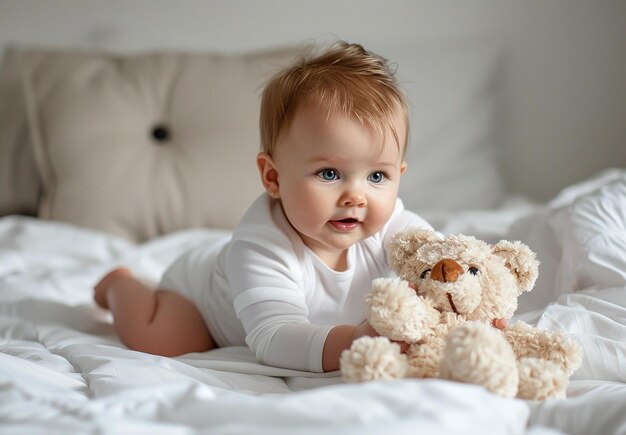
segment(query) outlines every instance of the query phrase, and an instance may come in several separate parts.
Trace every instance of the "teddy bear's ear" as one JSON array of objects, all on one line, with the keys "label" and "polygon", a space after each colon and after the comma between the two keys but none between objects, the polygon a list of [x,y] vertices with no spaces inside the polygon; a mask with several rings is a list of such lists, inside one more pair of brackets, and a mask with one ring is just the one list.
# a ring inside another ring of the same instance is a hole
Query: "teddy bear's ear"
[{"label": "teddy bear's ear", "polygon": [[433,240],[439,239],[433,230],[420,228],[409,228],[394,235],[387,246],[389,262],[392,269],[398,274],[407,258],[414,254],[419,247]]},{"label": "teddy bear's ear", "polygon": [[538,267],[540,263],[536,258],[536,254],[526,245],[518,241],[512,242],[503,240],[494,245],[492,249],[493,253],[503,258],[506,266],[514,275],[517,279],[519,289],[520,293],[532,290],[538,275]]}]

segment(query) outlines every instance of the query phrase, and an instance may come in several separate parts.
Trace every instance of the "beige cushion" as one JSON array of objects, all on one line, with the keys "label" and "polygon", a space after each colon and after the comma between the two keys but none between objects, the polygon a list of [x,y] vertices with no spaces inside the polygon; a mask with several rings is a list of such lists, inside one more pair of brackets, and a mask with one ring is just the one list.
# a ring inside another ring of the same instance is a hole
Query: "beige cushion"
[{"label": "beige cushion", "polygon": [[41,187],[41,180],[34,160],[32,140],[30,136],[25,109],[24,95],[22,91],[20,59],[13,50],[7,50],[3,56],[0,71],[0,216],[11,214],[17,214],[36,215]]},{"label": "beige cushion", "polygon": [[125,56],[94,52],[83,53],[36,50],[25,50],[11,54],[22,66],[29,121],[34,142],[35,157],[43,179],[43,190],[38,212],[40,217],[67,222],[114,233],[132,240],[142,241],[161,234],[195,226],[232,228],[262,189],[255,164],[255,156],[259,149],[258,119],[259,111],[259,96],[263,83],[276,69],[292,60],[295,50],[288,50],[237,56],[184,53],[150,53]]}]

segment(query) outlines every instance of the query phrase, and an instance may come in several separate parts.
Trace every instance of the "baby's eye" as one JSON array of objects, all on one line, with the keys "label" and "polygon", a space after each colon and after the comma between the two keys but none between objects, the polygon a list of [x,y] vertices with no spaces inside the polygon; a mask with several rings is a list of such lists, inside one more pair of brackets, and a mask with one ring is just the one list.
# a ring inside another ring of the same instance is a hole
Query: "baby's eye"
[{"label": "baby's eye", "polygon": [[368,175],[368,181],[372,182],[377,184],[383,182],[386,178],[385,174],[381,171],[374,171]]},{"label": "baby's eye", "polygon": [[327,168],[320,171],[315,175],[319,175],[318,176],[326,181],[331,181],[336,180],[339,178],[338,173],[335,169],[329,168]]},{"label": "baby's eye", "polygon": [[477,276],[479,273],[479,269],[473,266],[469,268],[468,271],[471,275]]},{"label": "baby's eye", "polygon": [[423,271],[420,275],[420,279],[425,279],[428,273],[431,272],[431,269],[427,269]]}]

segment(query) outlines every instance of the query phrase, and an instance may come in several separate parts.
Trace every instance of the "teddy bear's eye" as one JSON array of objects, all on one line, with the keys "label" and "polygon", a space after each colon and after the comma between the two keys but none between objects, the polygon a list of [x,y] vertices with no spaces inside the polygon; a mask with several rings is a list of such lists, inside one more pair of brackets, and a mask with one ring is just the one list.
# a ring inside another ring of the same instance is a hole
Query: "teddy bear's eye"
[{"label": "teddy bear's eye", "polygon": [[423,271],[420,275],[420,279],[424,279],[426,277],[427,273],[428,273],[432,270],[431,269],[427,269]]},{"label": "teddy bear's eye", "polygon": [[474,267],[470,267],[468,270],[470,274],[474,275],[475,276],[479,274],[479,272],[478,268]]}]

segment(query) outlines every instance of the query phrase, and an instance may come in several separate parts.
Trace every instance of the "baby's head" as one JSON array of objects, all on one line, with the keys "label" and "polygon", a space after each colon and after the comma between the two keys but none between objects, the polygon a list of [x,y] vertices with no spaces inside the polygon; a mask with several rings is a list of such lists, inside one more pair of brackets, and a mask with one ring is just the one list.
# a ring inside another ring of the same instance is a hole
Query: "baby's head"
[{"label": "baby's head", "polygon": [[367,51],[359,45],[340,42],[318,56],[303,59],[273,77],[264,89],[261,107],[261,134],[262,150],[257,159],[262,181],[269,195],[280,202],[286,217],[308,247],[333,268],[345,266],[345,253],[349,246],[378,232],[390,217],[395,206],[400,177],[406,166],[403,158],[406,146],[408,125],[405,99],[384,59]]},{"label": "baby's head", "polygon": [[[296,114],[303,106],[310,104],[326,110],[330,113],[337,112],[352,116],[361,122],[367,124],[383,137],[391,133],[397,145],[405,149],[408,126],[408,112],[406,100],[395,79],[385,59],[364,49],[361,45],[338,42],[322,53],[313,57],[302,57],[291,66],[275,75],[266,85],[262,97],[260,120],[261,146],[263,152],[273,156],[280,133],[289,128]],[[398,125],[398,118],[403,122]]]}]

